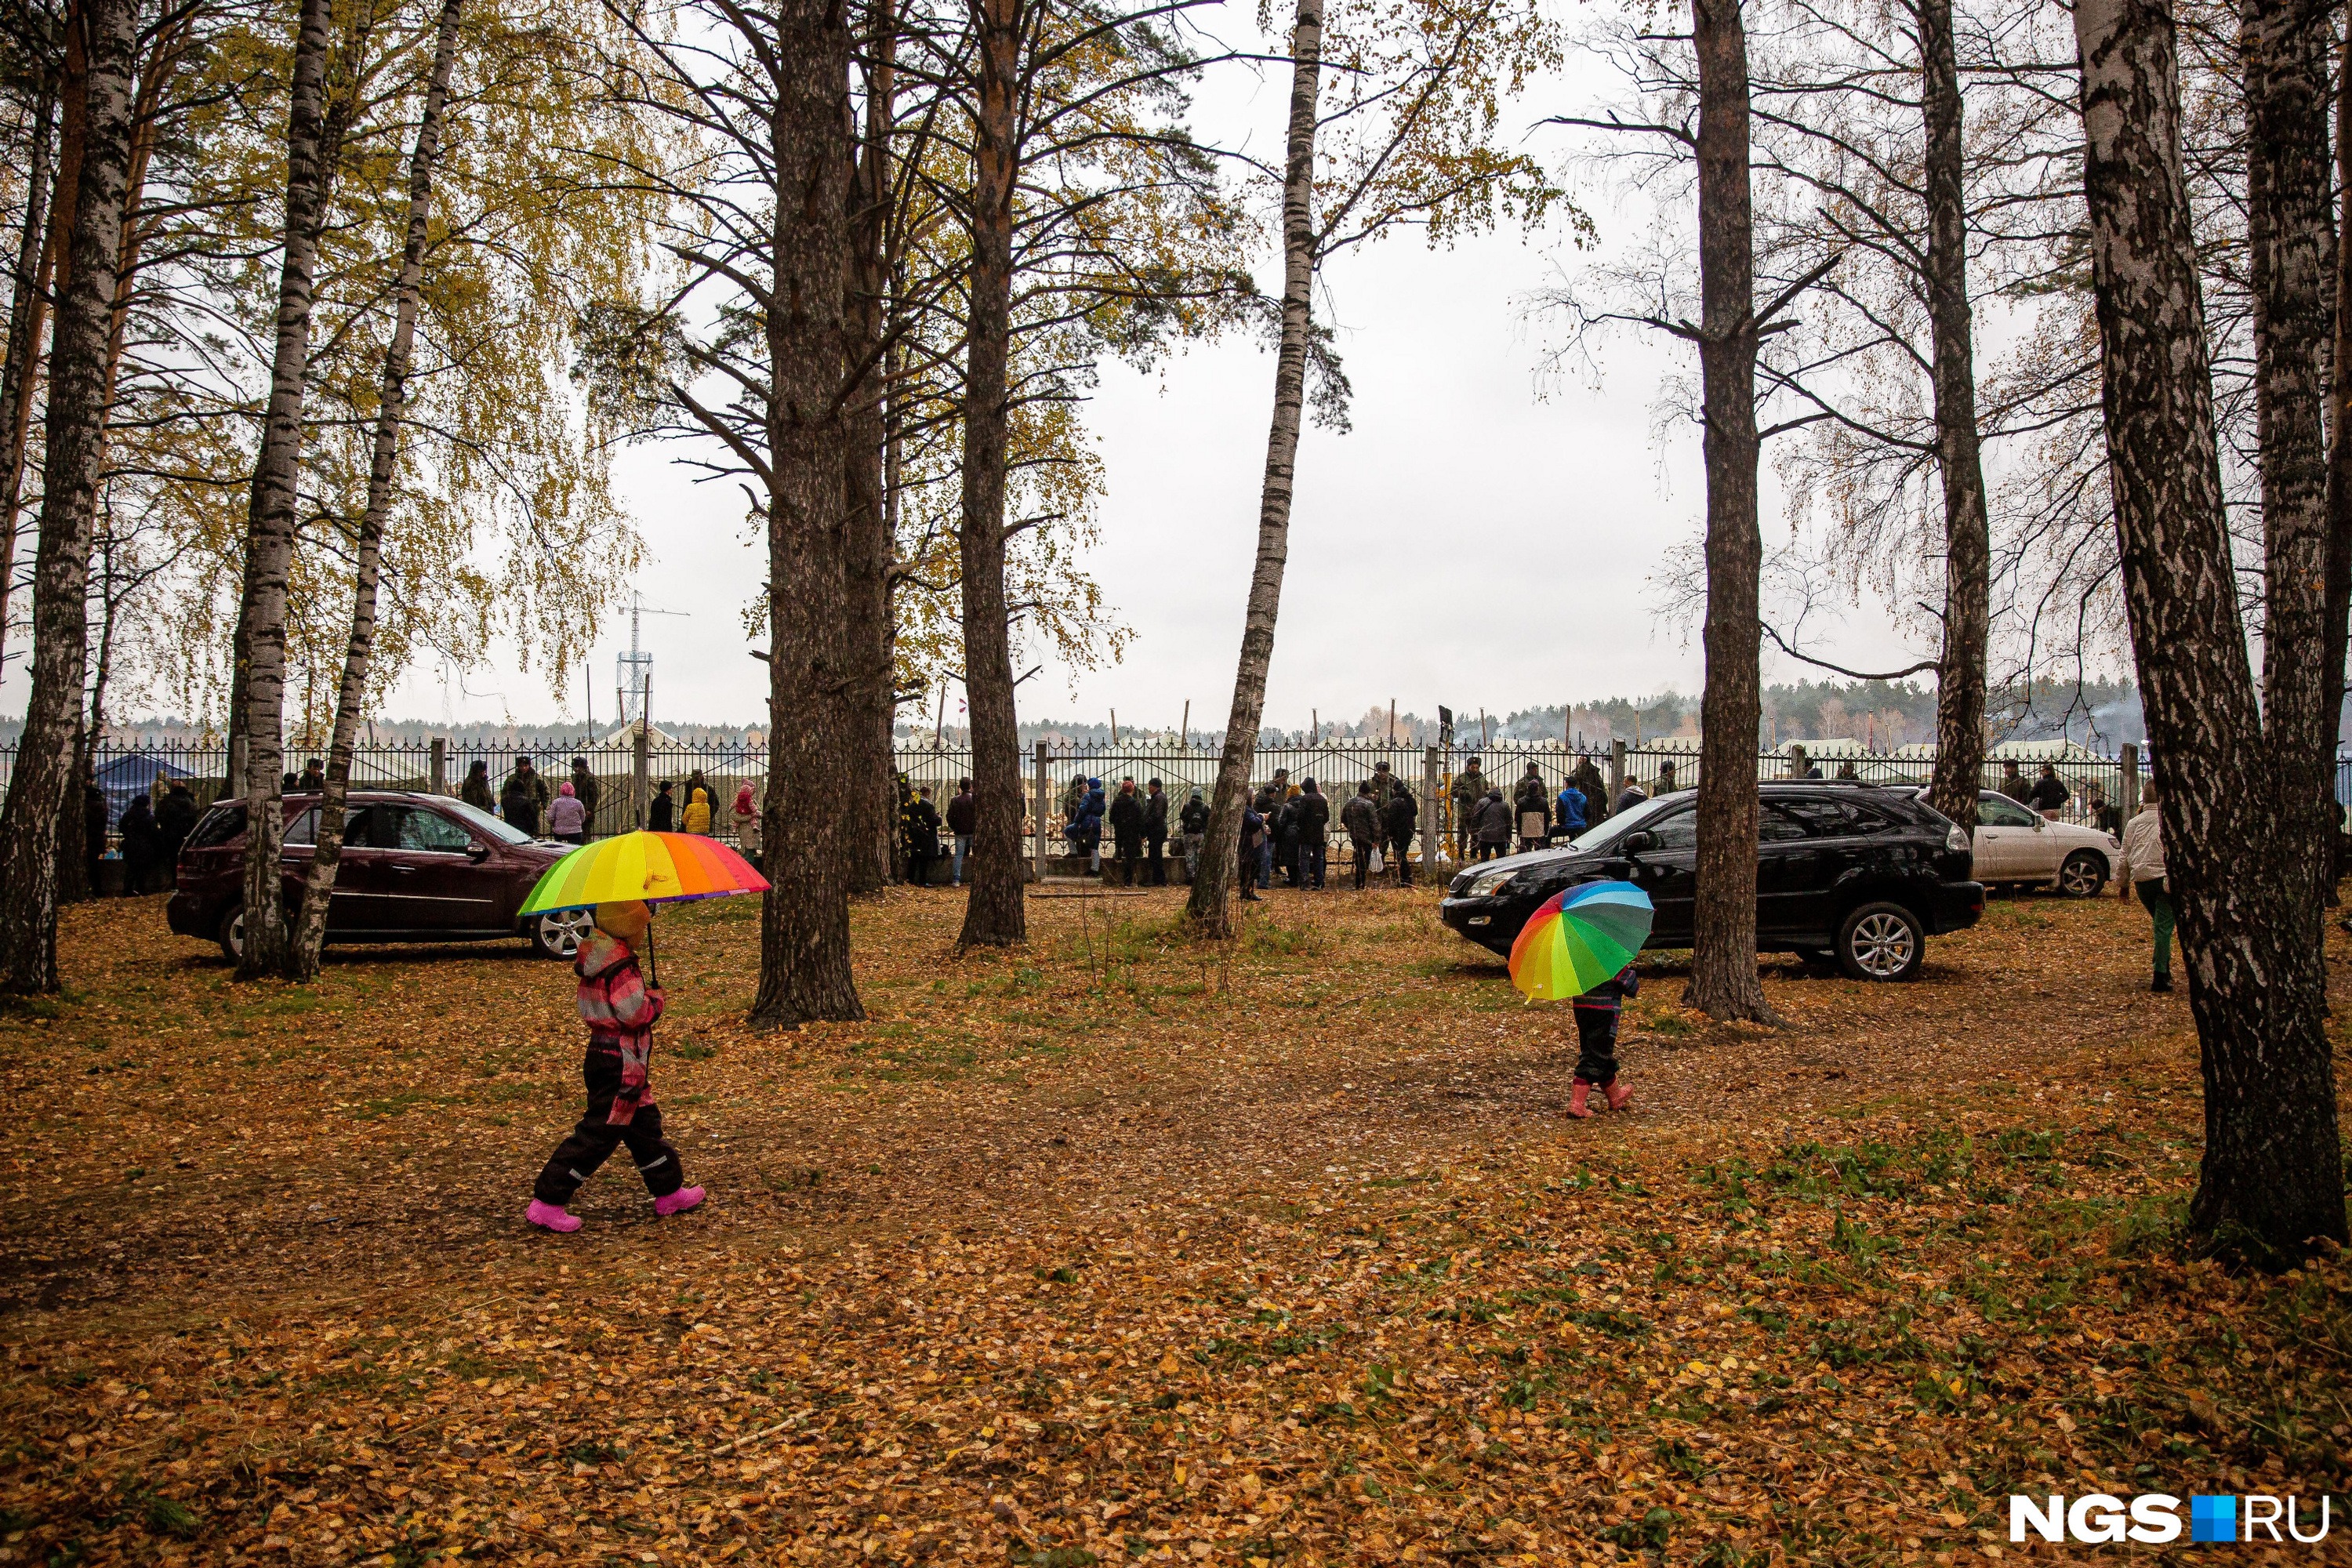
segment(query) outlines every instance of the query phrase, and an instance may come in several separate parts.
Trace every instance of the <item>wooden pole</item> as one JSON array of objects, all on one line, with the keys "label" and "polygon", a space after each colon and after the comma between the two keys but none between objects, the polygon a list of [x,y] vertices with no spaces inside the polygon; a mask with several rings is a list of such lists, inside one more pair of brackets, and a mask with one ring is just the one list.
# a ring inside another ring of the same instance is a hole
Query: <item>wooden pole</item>
[{"label": "wooden pole", "polygon": [[1189,747],[1189,711],[1190,702],[1188,698],[1183,706],[1181,731],[1182,739],[1181,743],[1184,747]]},{"label": "wooden pole", "polygon": [[1395,742],[1395,700],[1392,696],[1389,708],[1387,731],[1389,746],[1394,747]]}]

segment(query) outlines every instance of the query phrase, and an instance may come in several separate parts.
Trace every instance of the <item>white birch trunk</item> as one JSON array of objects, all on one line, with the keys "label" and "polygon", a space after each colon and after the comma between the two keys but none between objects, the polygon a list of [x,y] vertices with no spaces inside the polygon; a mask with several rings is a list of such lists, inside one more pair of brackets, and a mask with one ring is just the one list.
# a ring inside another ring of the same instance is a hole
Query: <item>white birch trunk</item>
[{"label": "white birch trunk", "polygon": [[1285,567],[1311,323],[1311,291],[1316,264],[1313,201],[1322,26],[1321,0],[1297,0],[1293,39],[1294,76],[1290,104],[1283,214],[1285,275],[1279,349],[1262,493],[1257,554],[1247,602],[1234,695],[1199,875],[1192,886],[1186,913],[1205,934],[1222,935],[1230,931],[1230,895],[1237,871],[1239,835],[1273,649]]},{"label": "white birch trunk", "polygon": [[372,659],[382,541],[393,499],[428,227],[433,177],[457,45],[462,0],[445,0],[439,21],[435,58],[412,157],[407,220],[402,267],[396,286],[394,327],[385,353],[366,504],[355,543],[354,598],[346,658],[341,679],[313,853],[306,881],[299,928],[286,957],[289,978],[308,979],[316,975],[343,841],[346,800],[357,725],[363,706]]},{"label": "white birch trunk", "polygon": [[245,584],[240,616],[247,831],[241,977],[251,978],[284,969],[288,934],[282,904],[279,861],[284,828],[281,803],[287,584],[292,550],[317,244],[323,214],[326,176],[321,156],[330,7],[326,0],[304,0],[298,37],[288,136],[289,169],[280,289],[271,389],[249,508]]}]

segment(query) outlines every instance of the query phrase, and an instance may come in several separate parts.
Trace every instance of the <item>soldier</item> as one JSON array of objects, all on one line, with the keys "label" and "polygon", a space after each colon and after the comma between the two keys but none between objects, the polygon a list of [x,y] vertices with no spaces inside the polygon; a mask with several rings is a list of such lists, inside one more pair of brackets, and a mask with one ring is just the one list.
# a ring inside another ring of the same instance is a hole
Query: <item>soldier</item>
[{"label": "soldier", "polygon": [[1387,761],[1376,762],[1372,778],[1365,783],[1372,794],[1376,811],[1383,811],[1391,799],[1400,793],[1410,793],[1401,779],[1395,775]]},{"label": "soldier", "polygon": [[1467,758],[1463,771],[1454,778],[1449,793],[1453,807],[1457,864],[1466,864],[1470,858],[1473,837],[1473,817],[1490,788],[1481,771],[1478,757],[1474,755]]},{"label": "soldier", "polygon": [[1586,818],[1588,826],[1596,825],[1609,815],[1609,804],[1604,778],[1589,755],[1580,755],[1576,768],[1569,780],[1584,797],[1586,805]]},{"label": "soldier", "polygon": [[572,759],[570,779],[574,795],[584,808],[589,834],[593,835],[598,805],[601,798],[601,784],[590,769],[585,756],[576,756]]}]

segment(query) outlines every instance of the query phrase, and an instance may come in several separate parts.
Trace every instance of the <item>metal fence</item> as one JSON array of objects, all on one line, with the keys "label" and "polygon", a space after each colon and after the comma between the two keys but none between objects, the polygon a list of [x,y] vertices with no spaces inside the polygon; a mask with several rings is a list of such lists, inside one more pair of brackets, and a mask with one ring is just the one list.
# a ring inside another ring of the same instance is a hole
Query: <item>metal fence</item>
[{"label": "metal fence", "polygon": [[[574,777],[576,761],[593,784],[592,837],[605,837],[646,825],[666,784],[679,820],[696,786],[707,790],[715,834],[733,837],[733,801],[744,783],[760,795],[768,772],[765,746],[687,744],[623,736],[533,747],[455,740],[358,746],[352,766],[352,786],[459,795],[476,768],[495,803],[520,757],[529,755],[551,791]],[[1697,741],[1677,737],[1640,746],[1580,750],[1552,742],[1444,748],[1340,742],[1259,749],[1252,763],[1254,785],[1286,769],[1292,783],[1316,777],[1336,804],[1384,763],[1423,801],[1423,830],[1454,835],[1453,784],[1474,757],[1489,784],[1509,795],[1531,769],[1552,797],[1588,758],[1613,797],[1631,783],[1650,793],[1696,784]],[[1123,778],[1161,781],[1177,812],[1194,788],[1210,793],[1223,753],[1207,746],[1089,742],[1034,745],[1024,752],[1024,835],[1034,837],[1041,815],[1047,824],[1048,853],[1060,847],[1064,795],[1073,778],[1097,778],[1113,794]],[[227,792],[228,758],[224,746],[101,746],[93,754],[95,783],[106,794],[110,826],[135,796],[184,782],[201,807]],[[2120,806],[2139,795],[2126,766],[2147,777],[2147,758],[2101,757],[2064,742],[2002,748],[2026,754],[1989,759],[1982,771],[1986,789],[2032,783],[2045,760],[2069,789],[2063,816],[2084,821],[2099,799]],[[1925,785],[1933,769],[1932,747],[1915,746],[1883,753],[1833,742],[1810,752],[1796,743],[1759,755],[1763,778],[1848,777],[1888,786]],[[970,748],[902,742],[895,760],[912,785],[930,784],[942,805],[972,768]],[[2337,799],[2352,805],[2352,756],[2337,763]],[[0,746],[0,790],[12,778],[16,748]]]}]

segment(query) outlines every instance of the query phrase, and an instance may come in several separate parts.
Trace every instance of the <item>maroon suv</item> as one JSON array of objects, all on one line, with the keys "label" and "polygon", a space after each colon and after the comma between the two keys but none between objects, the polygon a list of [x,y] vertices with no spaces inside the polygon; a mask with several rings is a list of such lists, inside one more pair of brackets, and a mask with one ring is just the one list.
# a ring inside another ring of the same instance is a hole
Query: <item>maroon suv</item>
[{"label": "maroon suv", "polygon": [[[352,792],[326,932],[329,942],[464,942],[524,936],[542,956],[569,960],[589,923],[587,913],[576,910],[522,918],[518,910],[545,869],[572,847],[534,839],[490,814],[452,798],[405,792]],[[175,894],[168,904],[169,927],[176,933],[216,940],[232,959],[241,956],[247,813],[241,799],[217,803],[190,833],[178,856]],[[319,796],[286,796],[282,886],[289,909],[298,905],[316,836]]]}]

